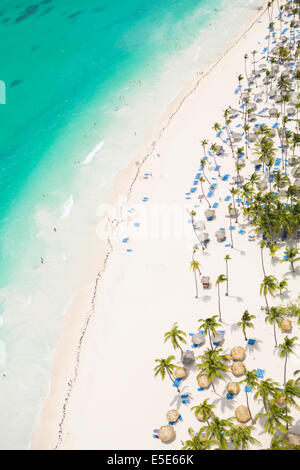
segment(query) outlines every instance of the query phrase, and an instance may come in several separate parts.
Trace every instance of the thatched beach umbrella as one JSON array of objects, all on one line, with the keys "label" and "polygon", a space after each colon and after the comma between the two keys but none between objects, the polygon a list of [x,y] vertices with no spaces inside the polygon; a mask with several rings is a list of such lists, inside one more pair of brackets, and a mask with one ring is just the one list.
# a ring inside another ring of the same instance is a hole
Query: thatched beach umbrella
[{"label": "thatched beach umbrella", "polygon": [[204,388],[204,389],[209,387],[211,383],[207,374],[202,374],[204,375],[200,375],[197,377],[197,381],[200,388]]},{"label": "thatched beach umbrella", "polygon": [[205,339],[203,335],[201,333],[197,333],[192,336],[191,340],[194,345],[199,346],[203,345],[205,343]]},{"label": "thatched beach umbrella", "polygon": [[202,276],[201,279],[201,281],[203,288],[209,288],[210,286],[210,277],[208,276]]},{"label": "thatched beach umbrella", "polygon": [[173,422],[171,423],[175,423],[178,419],[179,417],[179,413],[178,410],[174,409],[170,410],[169,410],[166,415],[168,421]]},{"label": "thatched beach umbrella", "polygon": [[255,142],[257,139],[257,135],[254,133],[249,133],[248,137],[248,141],[251,142]]},{"label": "thatched beach umbrella", "polygon": [[239,393],[240,389],[240,387],[238,383],[236,382],[231,382],[227,384],[226,388],[229,394],[230,393],[231,393],[235,395]]},{"label": "thatched beach umbrella", "polygon": [[231,367],[232,372],[235,376],[239,377],[238,376],[244,375],[246,370],[245,366],[242,362],[238,361],[239,362],[234,362]]},{"label": "thatched beach umbrella", "polygon": [[205,225],[204,221],[200,220],[196,220],[198,221],[194,221],[194,228],[198,230],[200,230],[200,231],[205,229]]},{"label": "thatched beach umbrella", "polygon": [[226,235],[225,230],[219,230],[217,231],[216,231],[215,235],[217,239],[218,242],[222,242],[226,240]]},{"label": "thatched beach umbrella", "polygon": [[191,351],[187,351],[182,353],[182,363],[186,365],[189,365],[195,362],[195,357],[193,352]]},{"label": "thatched beach umbrella", "polygon": [[233,132],[232,137],[235,142],[240,142],[242,139],[242,134],[238,133],[234,133]]},{"label": "thatched beach umbrella", "polygon": [[268,184],[266,180],[260,180],[262,181],[258,181],[256,184],[259,190],[262,191],[266,190],[268,188]]},{"label": "thatched beach umbrella", "polygon": [[300,435],[295,433],[288,433],[284,436],[288,441],[289,443],[296,446],[300,446]]},{"label": "thatched beach umbrella", "polygon": [[175,372],[174,370],[174,374],[175,378],[184,378],[187,374],[187,369],[183,367],[176,367]]},{"label": "thatched beach umbrella", "polygon": [[263,95],[261,93],[257,93],[259,94],[256,94],[254,98],[255,98],[256,102],[259,103],[263,101]]},{"label": "thatched beach umbrella", "polygon": [[292,327],[292,322],[288,319],[283,319],[280,324],[280,329],[281,327],[282,332],[286,332],[286,333],[291,331]]},{"label": "thatched beach umbrella", "polygon": [[209,240],[209,234],[206,232],[200,232],[198,235],[199,242],[200,240],[202,243],[206,240]]},{"label": "thatched beach umbrella", "polygon": [[243,176],[239,174],[239,175],[234,176],[233,179],[236,184],[243,184],[244,180],[244,177]]},{"label": "thatched beach umbrella", "polygon": [[213,209],[206,209],[204,213],[208,220],[213,220],[211,219],[215,218],[215,210]]},{"label": "thatched beach umbrella", "polygon": [[175,433],[174,426],[170,425],[164,425],[166,426],[162,426],[158,431],[158,433],[159,439],[163,442],[168,442],[172,440],[175,436]]},{"label": "thatched beach umbrella", "polygon": [[277,108],[270,108],[269,111],[270,118],[271,117],[273,116],[276,117],[278,112]]},{"label": "thatched beach umbrella", "polygon": [[235,409],[235,415],[238,421],[242,423],[244,423],[248,422],[251,418],[250,413],[248,408],[242,405],[241,405]]},{"label": "thatched beach umbrella", "polygon": [[213,343],[222,343],[224,340],[224,334],[220,332],[217,332],[211,336],[213,337],[211,338]]},{"label": "thatched beach umbrella", "polygon": [[233,348],[230,353],[232,360],[237,361],[242,361],[245,359],[246,355],[245,349],[243,347],[237,346]]},{"label": "thatched beach umbrella", "polygon": [[229,214],[230,218],[237,218],[239,214],[239,213],[238,209],[234,208],[230,208],[229,210]]},{"label": "thatched beach umbrella", "polygon": [[291,107],[290,107],[285,111],[287,111],[287,115],[289,116],[293,116],[297,113],[296,112],[295,108]]}]

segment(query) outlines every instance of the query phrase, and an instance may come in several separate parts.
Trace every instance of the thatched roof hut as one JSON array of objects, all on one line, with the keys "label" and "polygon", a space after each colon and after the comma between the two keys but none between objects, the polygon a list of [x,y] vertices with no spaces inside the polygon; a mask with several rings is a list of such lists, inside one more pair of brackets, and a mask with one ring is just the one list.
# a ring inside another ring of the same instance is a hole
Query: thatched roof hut
[{"label": "thatched roof hut", "polygon": [[183,367],[176,367],[174,373],[175,378],[184,378],[187,374],[187,369]]},{"label": "thatched roof hut", "polygon": [[284,436],[288,441],[289,443],[296,446],[300,446],[300,435],[295,433],[288,433]]},{"label": "thatched roof hut", "polygon": [[207,374],[202,374],[204,375],[200,375],[197,377],[197,381],[200,388],[208,388],[210,386],[211,382]]},{"label": "thatched roof hut", "polygon": [[192,336],[191,340],[194,345],[199,346],[203,345],[205,343],[205,339],[203,335],[201,333],[197,333]]},{"label": "thatched roof hut", "polygon": [[245,359],[246,355],[245,349],[244,348],[240,346],[237,346],[233,348],[230,353],[232,360],[237,361],[242,361]]},{"label": "thatched roof hut", "polygon": [[166,415],[168,421],[173,422],[171,423],[175,423],[178,419],[179,417],[179,413],[178,410],[174,409],[170,410],[169,410]]},{"label": "thatched roof hut", "polygon": [[175,437],[175,433],[174,426],[170,425],[164,425],[166,426],[162,426],[158,431],[158,433],[159,439],[163,442],[169,442]]},{"label": "thatched roof hut", "polygon": [[237,407],[235,411],[235,415],[238,421],[242,423],[244,423],[248,422],[251,418],[249,410],[246,406],[242,405],[241,405]]},{"label": "thatched roof hut", "polygon": [[193,352],[191,351],[185,351],[187,352],[183,352],[182,357],[182,363],[186,365],[189,365],[195,362],[195,356]]},{"label": "thatched roof hut", "polygon": [[231,393],[235,395],[239,393],[240,389],[240,387],[238,383],[236,382],[231,382],[227,384],[226,388],[229,394],[230,393]]},{"label": "thatched roof hut", "polygon": [[280,326],[281,330],[286,333],[291,331],[292,329],[292,324],[291,320],[285,318],[281,321]]},{"label": "thatched roof hut", "polygon": [[234,362],[231,367],[232,372],[235,376],[239,376],[244,375],[246,370],[245,365],[241,362],[237,361],[239,362]]}]

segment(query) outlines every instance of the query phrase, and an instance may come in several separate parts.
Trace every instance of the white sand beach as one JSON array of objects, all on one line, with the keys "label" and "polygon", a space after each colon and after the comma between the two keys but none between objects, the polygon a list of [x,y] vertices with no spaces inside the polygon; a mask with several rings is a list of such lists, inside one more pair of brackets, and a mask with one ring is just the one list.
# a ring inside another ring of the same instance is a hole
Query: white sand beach
[{"label": "white sand beach", "polygon": [[[180,391],[190,394],[190,403],[183,405],[169,379],[154,378],[155,359],[175,354],[176,363],[180,365],[180,353],[162,338],[175,322],[187,333],[187,350],[191,346],[189,333],[195,333],[199,326],[198,319],[218,314],[216,278],[225,272],[225,254],[232,258],[229,264],[229,297],[224,296],[225,286],[221,285],[222,328],[225,332],[224,351],[228,354],[234,345],[246,348],[245,366],[249,370],[260,368],[265,371],[265,378],[270,377],[282,384],[284,363],[274,346],[273,327],[265,323],[264,298],[258,294],[263,277],[258,236],[253,242],[247,237],[254,232],[241,215],[233,231],[234,249],[224,245],[230,243],[227,195],[232,185],[218,177],[213,165],[206,166],[206,176],[218,184],[210,203],[218,203],[215,220],[205,223],[210,240],[207,250],[198,250],[196,257],[200,264],[201,273],[210,277],[213,284],[209,290],[200,289],[199,298],[195,298],[194,278],[190,266],[193,246],[197,241],[193,232],[189,213],[193,208],[197,214],[195,220],[205,220],[206,201],[198,199],[200,188],[194,193],[190,193],[203,153],[201,139],[219,143],[212,126],[216,122],[223,123],[223,112],[230,105],[238,110],[240,95],[233,93],[238,84],[237,75],[244,73],[244,54],[257,49],[257,60],[261,60],[268,23],[267,2],[261,1],[263,10],[255,10],[236,38],[224,46],[224,53],[196,76],[170,105],[163,119],[151,133],[151,137],[133,163],[117,177],[113,199],[116,205],[127,197],[126,211],[130,210],[129,231],[116,229],[117,233],[99,253],[99,273],[91,272],[77,300],[65,317],[65,323],[57,342],[49,392],[44,404],[40,423],[32,443],[32,449],[180,449],[188,437],[188,427],[198,430],[199,423],[190,409],[208,397],[216,406],[215,413],[221,417],[232,417],[237,406],[245,404],[244,386],[234,400],[226,400],[226,384],[234,379],[230,371],[225,381],[216,381],[216,395],[212,389],[197,391],[196,373],[191,370]],[[270,305],[285,303],[298,297],[299,267],[293,275],[288,263],[280,263],[284,248],[273,259],[265,252],[265,270],[279,279],[288,278],[288,292],[270,299]],[[167,445],[152,437],[153,430],[167,423],[166,412],[175,408],[179,410],[183,420],[175,426],[176,438]],[[256,317],[254,330],[249,331],[249,337],[257,339],[255,346],[246,345],[241,329],[235,326],[246,309]],[[234,162],[226,148],[227,156],[218,157],[221,175],[235,175]],[[270,442],[270,435],[264,434],[258,422],[254,435],[266,448]],[[288,360],[287,377],[300,366],[298,355],[291,355]],[[216,242],[215,232],[221,227],[226,228],[226,244]],[[261,401],[254,401],[250,392],[249,397],[252,415],[262,410]],[[241,172],[245,178],[253,172],[252,157]],[[293,412],[295,430],[300,428],[300,412]],[[299,327],[294,319],[291,337],[299,335]],[[209,345],[206,337],[206,346],[194,350],[197,357]],[[284,335],[278,328],[278,343],[282,342]],[[239,118],[230,125],[234,130]]]}]

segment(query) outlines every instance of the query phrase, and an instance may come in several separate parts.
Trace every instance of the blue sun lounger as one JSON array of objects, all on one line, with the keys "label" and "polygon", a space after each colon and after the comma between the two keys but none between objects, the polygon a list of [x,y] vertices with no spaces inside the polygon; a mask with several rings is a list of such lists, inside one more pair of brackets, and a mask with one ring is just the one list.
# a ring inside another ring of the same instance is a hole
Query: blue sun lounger
[{"label": "blue sun lounger", "polygon": [[231,196],[226,196],[224,200],[225,201],[229,201],[231,198]]},{"label": "blue sun lounger", "polygon": [[177,387],[175,386],[179,387],[182,380],[182,378],[175,378],[173,385],[173,387]]},{"label": "blue sun lounger", "polygon": [[216,202],[215,202],[212,207],[212,208],[216,209],[217,208],[219,204]]},{"label": "blue sun lounger", "polygon": [[240,229],[238,233],[242,235],[245,233],[246,233],[246,231],[242,229]]},{"label": "blue sun lounger", "polygon": [[256,339],[248,339],[248,345],[254,345],[256,343]]},{"label": "blue sun lounger", "polygon": [[153,431],[153,438],[159,439],[158,432],[157,428],[156,430],[155,428]]},{"label": "blue sun lounger", "polygon": [[252,387],[250,386],[245,386],[244,389],[245,392],[251,392],[252,391]]},{"label": "blue sun lounger", "polygon": [[207,195],[208,198],[212,197],[214,193],[212,192],[214,191],[209,191],[209,193]]},{"label": "blue sun lounger", "polygon": [[229,230],[235,230],[235,226],[229,226]]},{"label": "blue sun lounger", "polygon": [[203,391],[205,389],[203,388],[199,388],[201,387],[197,388],[197,391]]},{"label": "blue sun lounger", "polygon": [[214,169],[214,171],[219,171],[220,167],[220,165],[217,165]]},{"label": "blue sun lounger", "polygon": [[257,369],[257,376],[258,378],[262,378],[264,377],[264,373],[265,371],[261,369]]},{"label": "blue sun lounger", "polygon": [[227,393],[226,396],[227,401],[228,400],[232,400],[234,398],[234,394],[232,393]]}]

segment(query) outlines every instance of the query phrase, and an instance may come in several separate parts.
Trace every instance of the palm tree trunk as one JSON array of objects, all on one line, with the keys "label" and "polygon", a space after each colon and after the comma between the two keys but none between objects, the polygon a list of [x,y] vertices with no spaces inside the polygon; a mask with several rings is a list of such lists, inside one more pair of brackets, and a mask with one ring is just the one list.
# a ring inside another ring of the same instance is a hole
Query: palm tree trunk
[{"label": "palm tree trunk", "polygon": [[276,323],[274,320],[273,326],[274,332],[275,346],[277,349],[277,343],[276,328]]},{"label": "palm tree trunk", "polygon": [[262,266],[264,277],[266,276],[264,264],[263,253],[263,248],[261,248],[261,258]]},{"label": "palm tree trunk", "polygon": [[267,312],[269,312],[269,305],[268,304],[267,297],[268,296],[264,295],[266,304]]},{"label": "palm tree trunk", "polygon": [[245,339],[246,342],[248,339],[246,335],[246,328],[244,327],[242,328]]},{"label": "palm tree trunk", "polygon": [[284,371],[284,386],[286,383],[286,375],[287,361],[287,352],[286,354],[285,360]]},{"label": "palm tree trunk", "polygon": [[209,341],[210,341],[211,348],[213,351],[213,346],[210,333],[210,331],[208,328]]},{"label": "palm tree trunk", "polygon": [[194,297],[198,298],[198,286],[197,282],[196,271],[194,270],[195,285],[196,287],[196,296]]},{"label": "palm tree trunk", "polygon": [[251,411],[249,405],[248,393],[246,390],[246,396],[247,408],[248,408],[252,423],[253,426],[254,422]]},{"label": "palm tree trunk", "polygon": [[220,286],[218,283],[218,301],[219,315],[219,319],[222,323],[221,313],[220,300]]},{"label": "palm tree trunk", "polygon": [[228,276],[228,262],[226,259],[226,279],[227,277],[226,284],[226,291],[225,295],[227,296],[229,295],[228,290],[228,283],[229,285]]},{"label": "palm tree trunk", "polygon": [[167,372],[170,379],[173,383],[177,389],[177,390],[180,394],[180,390],[179,388],[176,384],[170,373],[168,369],[166,369]]}]

